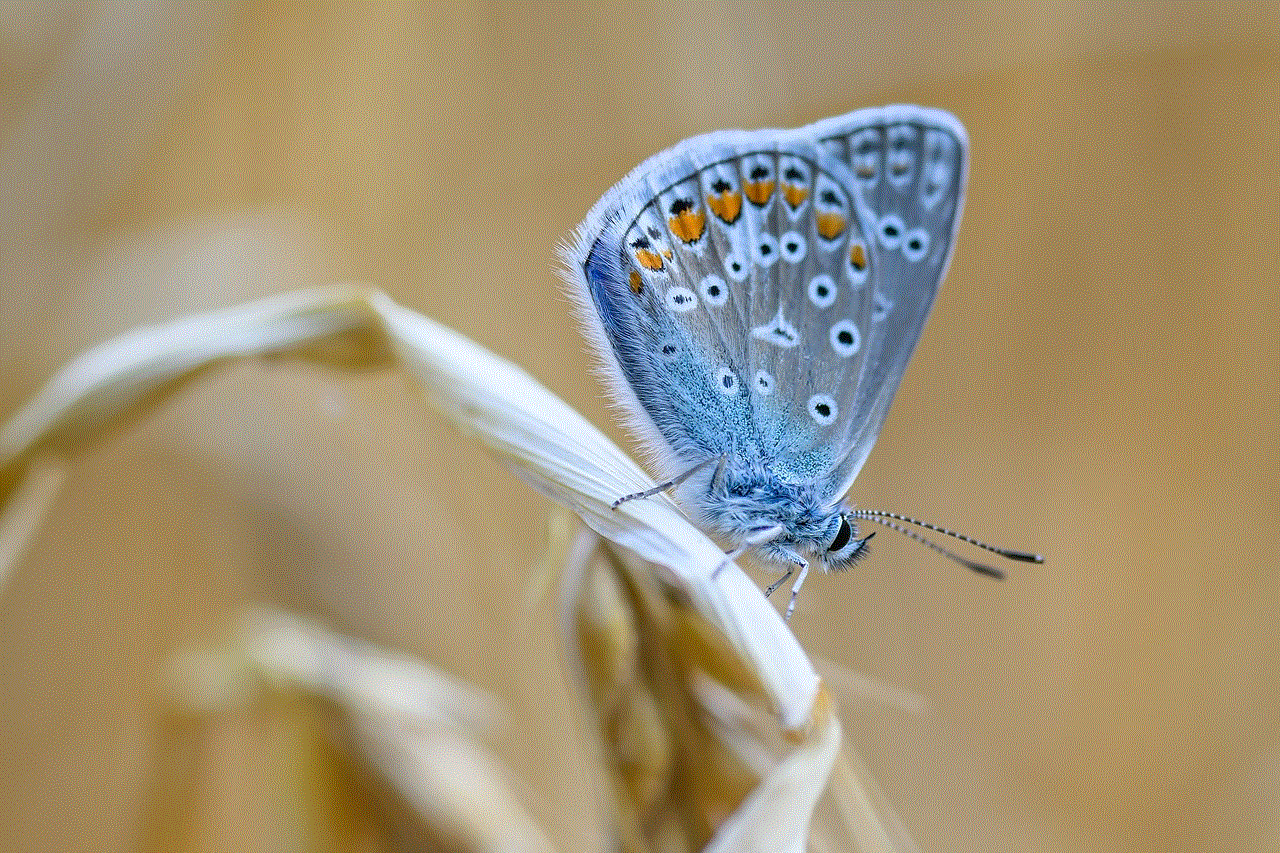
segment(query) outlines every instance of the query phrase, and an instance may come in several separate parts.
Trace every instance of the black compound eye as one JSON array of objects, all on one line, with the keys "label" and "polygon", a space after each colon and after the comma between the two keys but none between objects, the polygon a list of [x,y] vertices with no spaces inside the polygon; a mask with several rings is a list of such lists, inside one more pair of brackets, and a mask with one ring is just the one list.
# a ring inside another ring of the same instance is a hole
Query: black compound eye
[{"label": "black compound eye", "polygon": [[827,551],[838,551],[847,545],[852,536],[852,530],[846,518],[841,514],[840,521],[840,526],[836,535],[829,547]]}]

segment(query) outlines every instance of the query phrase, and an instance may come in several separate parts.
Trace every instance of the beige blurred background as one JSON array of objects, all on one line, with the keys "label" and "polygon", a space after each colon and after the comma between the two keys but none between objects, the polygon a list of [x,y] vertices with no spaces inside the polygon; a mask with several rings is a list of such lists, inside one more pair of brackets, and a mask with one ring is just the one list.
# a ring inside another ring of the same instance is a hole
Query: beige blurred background
[{"label": "beige blurred background", "polygon": [[[641,159],[686,136],[723,127],[792,126],[866,105],[908,100],[952,109],[972,136],[971,186],[954,264],[882,436],[851,496],[860,504],[922,515],[1000,543],[1042,549],[1049,561],[992,584],[887,533],[855,573],[810,579],[792,626],[838,687],[844,669],[923,695],[930,709],[920,718],[846,694],[845,730],[924,851],[1280,851],[1280,541],[1280,16],[1274,3],[501,5],[460,2],[441,6],[22,4],[0,7],[0,412],[10,412],[66,359],[110,335],[142,323],[317,282],[359,278],[516,361],[621,441],[555,275],[555,248],[601,193]],[[0,850],[135,850],[140,810],[157,758],[157,694],[174,651],[216,642],[242,604],[271,601],[423,658],[497,694],[512,714],[496,748],[523,783],[527,805],[564,850],[595,850],[604,837],[558,649],[555,600],[533,596],[553,508],[424,408],[397,374],[346,375],[287,365],[229,367],[77,460],[44,526],[0,594]],[[275,849],[259,748],[231,731],[201,764],[197,850]]]}]

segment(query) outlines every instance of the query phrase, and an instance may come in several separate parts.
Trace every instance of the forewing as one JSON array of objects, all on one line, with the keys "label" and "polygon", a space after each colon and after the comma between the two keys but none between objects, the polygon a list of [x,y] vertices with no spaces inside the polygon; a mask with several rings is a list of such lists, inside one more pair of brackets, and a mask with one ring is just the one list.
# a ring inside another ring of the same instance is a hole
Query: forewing
[{"label": "forewing", "polygon": [[658,446],[675,457],[673,469],[729,453],[745,464],[762,466],[790,482],[809,482],[828,475],[839,463],[853,428],[854,405],[868,350],[866,345],[875,303],[869,282],[875,265],[850,172],[801,131],[724,132],[690,140],[648,161],[601,200],[580,231],[578,245],[567,254],[600,331],[606,358],[618,371]]},{"label": "forewing", "polygon": [[857,196],[870,213],[873,312],[866,340],[866,358],[852,405],[853,416],[837,474],[840,484],[837,497],[851,485],[876,440],[949,263],[961,213],[967,176],[967,139],[961,124],[947,112],[911,106],[892,106],[853,113],[814,124],[810,129],[826,151],[848,166],[853,175]]}]

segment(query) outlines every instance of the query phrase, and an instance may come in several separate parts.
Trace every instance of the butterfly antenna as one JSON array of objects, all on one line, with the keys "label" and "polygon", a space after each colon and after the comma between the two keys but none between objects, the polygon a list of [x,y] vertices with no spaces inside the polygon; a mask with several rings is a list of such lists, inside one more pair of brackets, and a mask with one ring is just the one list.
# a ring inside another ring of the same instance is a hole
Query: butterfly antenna
[{"label": "butterfly antenna", "polygon": [[871,521],[894,530],[975,572],[1002,580],[1006,574],[1001,570],[966,558],[926,538],[917,532],[908,528],[903,524],[911,524],[955,538],[1006,558],[1026,562],[1043,563],[1043,556],[1033,553],[997,547],[957,532],[926,522],[889,512],[869,510],[855,510],[846,514],[855,519]]},{"label": "butterfly antenna", "polygon": [[1019,550],[998,547],[958,532],[924,521],[891,512],[874,510],[855,510],[846,514],[854,518],[868,520],[887,519],[924,528],[959,540],[1000,556],[1017,561],[1036,563],[1044,563],[1043,555]]}]

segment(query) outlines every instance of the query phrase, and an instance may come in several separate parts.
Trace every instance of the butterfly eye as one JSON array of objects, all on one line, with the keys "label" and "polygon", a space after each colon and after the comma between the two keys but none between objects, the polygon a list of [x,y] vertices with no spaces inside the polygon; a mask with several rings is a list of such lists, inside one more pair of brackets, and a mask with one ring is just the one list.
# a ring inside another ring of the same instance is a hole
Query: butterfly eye
[{"label": "butterfly eye", "polygon": [[840,525],[834,539],[828,547],[828,552],[838,552],[847,545],[852,537],[852,529],[845,515],[840,515]]},{"label": "butterfly eye", "polygon": [[867,554],[867,542],[874,536],[874,532],[862,538],[857,538],[853,525],[843,513],[840,517],[840,526],[825,555],[825,561],[829,568],[843,569],[848,567],[859,558]]}]

